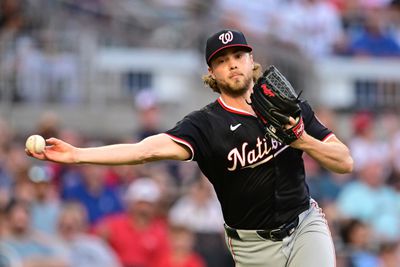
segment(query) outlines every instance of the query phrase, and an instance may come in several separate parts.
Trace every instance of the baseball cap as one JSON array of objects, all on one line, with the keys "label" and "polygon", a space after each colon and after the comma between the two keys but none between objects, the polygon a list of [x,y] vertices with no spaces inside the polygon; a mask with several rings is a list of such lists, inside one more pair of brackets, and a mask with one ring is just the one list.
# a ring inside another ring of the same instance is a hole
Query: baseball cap
[{"label": "baseball cap", "polygon": [[138,178],[130,184],[126,192],[125,199],[128,201],[135,201],[133,202],[143,201],[153,203],[159,200],[161,193],[158,185],[155,181],[150,178]]},{"label": "baseball cap", "polygon": [[211,60],[216,54],[224,49],[231,47],[241,47],[248,52],[252,51],[252,47],[248,45],[245,37],[243,33],[239,31],[227,29],[224,29],[212,35],[207,39],[205,55],[207,64],[210,65]]}]

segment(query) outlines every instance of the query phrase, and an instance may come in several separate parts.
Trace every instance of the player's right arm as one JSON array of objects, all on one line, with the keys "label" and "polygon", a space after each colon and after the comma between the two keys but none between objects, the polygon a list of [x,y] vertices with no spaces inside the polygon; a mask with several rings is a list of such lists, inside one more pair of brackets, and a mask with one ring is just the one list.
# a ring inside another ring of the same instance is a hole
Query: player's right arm
[{"label": "player's right arm", "polygon": [[117,144],[97,147],[83,148],[76,147],[61,140],[54,138],[50,138],[46,140],[46,147],[44,153],[39,154],[26,152],[27,154],[38,159],[52,161],[62,163],[72,163],[79,164],[84,163],[108,165],[140,164],[153,161],[169,159],[176,160],[186,160],[191,157],[191,153],[188,149],[172,140],[167,134],[159,134],[148,137],[137,143],[131,144]]}]

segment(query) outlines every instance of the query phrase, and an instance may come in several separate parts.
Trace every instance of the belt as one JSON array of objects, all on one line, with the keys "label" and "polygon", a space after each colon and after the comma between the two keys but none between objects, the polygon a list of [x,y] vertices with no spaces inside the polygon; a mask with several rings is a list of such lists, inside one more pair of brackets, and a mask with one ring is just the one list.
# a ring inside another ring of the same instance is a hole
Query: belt
[{"label": "belt", "polygon": [[[290,236],[298,225],[299,221],[299,217],[297,215],[296,218],[290,222],[285,224],[280,227],[275,229],[263,230],[255,230],[254,232],[259,236],[262,238],[273,241],[282,241],[285,237]],[[225,225],[225,229],[227,236],[233,239],[240,240],[242,240],[239,233],[241,231]]]}]

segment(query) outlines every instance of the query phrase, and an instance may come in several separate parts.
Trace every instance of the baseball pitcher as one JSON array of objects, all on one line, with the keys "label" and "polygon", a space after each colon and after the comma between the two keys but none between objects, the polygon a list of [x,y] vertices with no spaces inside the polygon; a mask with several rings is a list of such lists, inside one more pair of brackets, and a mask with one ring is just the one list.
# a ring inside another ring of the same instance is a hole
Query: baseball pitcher
[{"label": "baseball pitcher", "polygon": [[323,214],[314,200],[310,196],[306,182],[302,153],[305,152],[330,171],[341,173],[352,172],[353,162],[348,149],[339,139],[316,118],[309,104],[302,100],[283,75],[274,66],[270,66],[262,73],[260,65],[254,61],[251,48],[242,32],[231,30],[223,30],[210,36],[206,43],[205,58],[209,73],[203,77],[205,83],[220,95],[215,102],[189,114],[168,131],[147,138],[135,144],[123,144],[86,148],[79,148],[55,138],[46,139],[47,145],[43,153],[27,153],[35,158],[63,163],[86,163],[110,165],[125,164],[137,164],[166,159],[189,161],[194,160],[213,185],[221,205],[225,222],[226,241],[237,267],[335,267],[335,253],[331,235]]}]

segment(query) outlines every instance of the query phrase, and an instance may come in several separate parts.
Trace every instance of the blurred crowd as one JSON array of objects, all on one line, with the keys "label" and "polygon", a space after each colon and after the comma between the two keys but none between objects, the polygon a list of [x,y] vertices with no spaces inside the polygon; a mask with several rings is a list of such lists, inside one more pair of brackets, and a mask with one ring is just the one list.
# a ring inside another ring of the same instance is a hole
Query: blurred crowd
[{"label": "blurred crowd", "polygon": [[[59,267],[87,267],[91,266],[124,267],[180,267],[233,266],[224,242],[223,221],[221,210],[211,185],[200,172],[195,163],[184,163],[169,161],[136,166],[63,165],[35,160],[28,157],[24,151],[24,136],[14,132],[12,126],[5,120],[0,122],[0,266]],[[109,140],[94,140],[74,130],[63,128],[58,117],[51,113],[44,113],[33,131],[47,138],[51,136],[58,137],[77,146],[89,146],[119,142],[134,142],[162,130],[158,128],[159,109],[156,101],[148,101],[137,103],[137,111],[140,115],[141,129],[126,138]]]},{"label": "blurred crowd", "polygon": [[133,1],[119,0],[114,1],[98,0],[1,0],[0,6],[0,97],[17,101],[37,101],[76,103],[83,99],[82,88],[86,86],[91,64],[91,58],[98,47],[138,47],[172,49],[195,49],[202,55],[206,38],[212,33],[222,28],[234,28],[244,31],[254,49],[258,61],[263,64],[280,60],[295,64],[298,69],[310,62],[334,55],[370,57],[400,57],[400,5],[398,0],[198,0],[137,0]]},{"label": "blurred crowd", "polygon": [[[203,53],[204,40],[212,32],[222,27],[237,28],[245,32],[261,61],[270,61],[269,48],[274,47],[300,56],[302,63],[334,55],[353,57],[400,57],[400,1],[394,0],[153,0],[124,1],[88,0],[1,0],[0,5],[0,99],[8,97],[15,101],[51,101],[78,103],[82,96],[82,70],[90,60],[93,43],[100,46],[159,47],[170,49],[191,48]],[[24,143],[28,133],[16,133],[6,117],[0,120],[0,266],[43,267],[85,267],[89,266],[144,267],[232,267],[233,263],[225,245],[222,216],[219,204],[208,181],[202,175],[194,162],[162,162],[136,166],[61,165],[33,160],[25,155]],[[377,113],[372,110],[361,110],[351,115],[347,135],[341,132],[335,112],[319,106],[316,111],[319,119],[346,141],[355,161],[355,171],[348,175],[336,175],[321,168],[310,157],[304,156],[311,195],[319,202],[325,213],[335,242],[338,267],[400,267],[400,118],[394,109]],[[32,132],[46,137],[57,137],[77,146],[90,146],[120,142],[135,142],[145,137],[166,130],[159,128],[160,108],[150,94],[141,94],[136,103],[139,130],[129,136],[97,141],[75,129],[64,128],[56,114],[44,113]]]},{"label": "blurred crowd", "polygon": [[[25,136],[14,132],[12,127],[4,118],[0,124],[0,245],[0,266],[62,266],[181,267],[234,267],[225,245],[222,213],[212,187],[194,162],[180,162],[170,161],[130,166],[63,165],[35,160],[27,157],[24,151]],[[350,122],[351,134],[345,141],[350,148],[355,162],[355,170],[352,174],[340,175],[326,171],[308,156],[304,155],[308,183],[312,197],[317,200],[325,213],[335,243],[338,267],[399,267],[400,259],[400,122],[398,115],[389,111],[378,114],[365,111],[354,113]],[[137,111],[140,115],[140,129],[129,137],[112,140],[96,140],[75,130],[64,128],[55,114],[45,112],[33,132],[46,137],[57,137],[77,146],[91,146],[119,142],[135,142],[149,135],[164,131],[159,128],[160,108],[154,100],[137,103]],[[319,107],[316,112],[319,119],[341,137],[334,111]],[[150,94],[142,94],[150,99]]]}]

